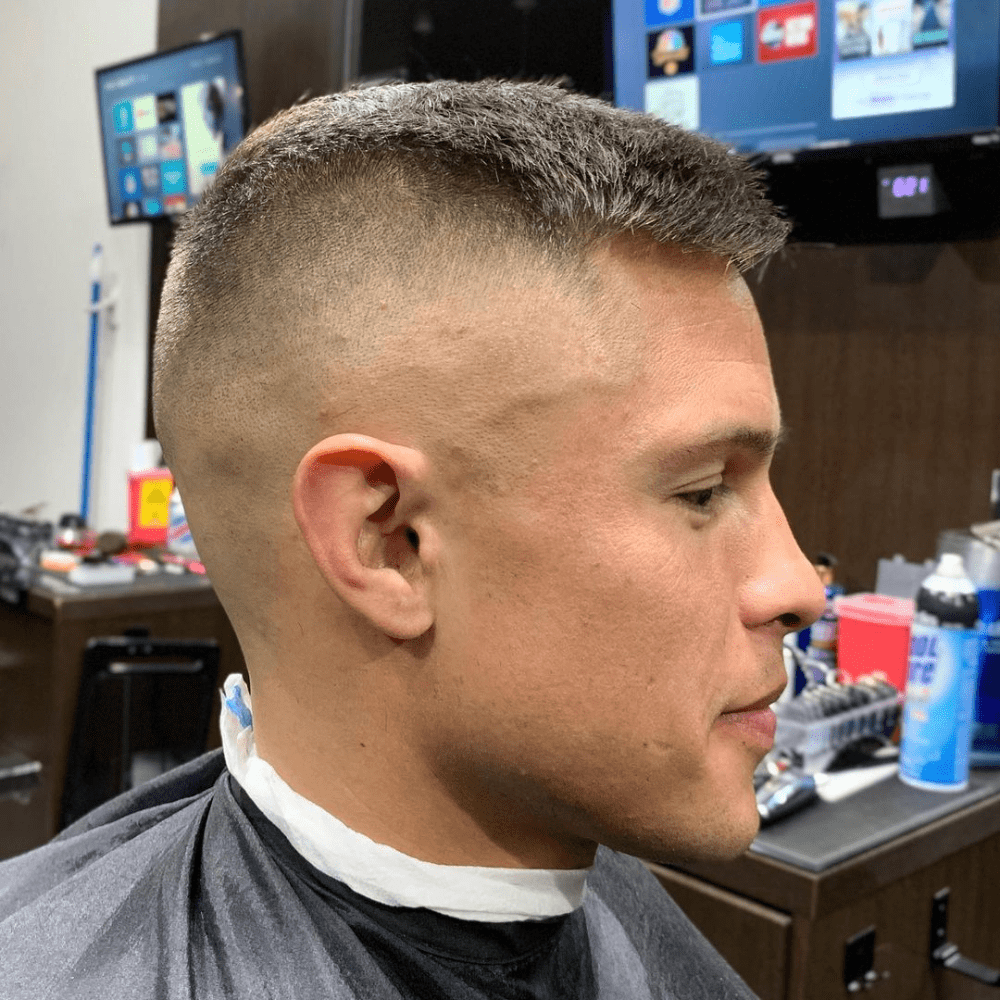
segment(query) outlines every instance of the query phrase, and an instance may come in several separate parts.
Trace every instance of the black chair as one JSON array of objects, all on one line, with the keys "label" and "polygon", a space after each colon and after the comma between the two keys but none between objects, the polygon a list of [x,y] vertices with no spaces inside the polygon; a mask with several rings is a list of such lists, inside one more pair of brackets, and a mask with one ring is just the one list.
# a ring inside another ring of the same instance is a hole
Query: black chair
[{"label": "black chair", "polygon": [[85,651],[62,798],[59,829],[65,827],[106,800],[204,752],[219,669],[219,648],[215,640],[155,639],[131,630],[129,635],[89,639]]}]

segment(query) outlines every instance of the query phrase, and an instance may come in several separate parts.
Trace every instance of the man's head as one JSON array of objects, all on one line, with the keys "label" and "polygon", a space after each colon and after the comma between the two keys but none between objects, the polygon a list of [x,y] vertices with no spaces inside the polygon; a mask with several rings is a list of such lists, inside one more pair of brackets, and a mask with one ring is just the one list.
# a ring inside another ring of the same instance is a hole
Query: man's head
[{"label": "man's head", "polygon": [[773,695],[782,678],[780,635],[818,613],[816,576],[793,542],[766,479],[780,421],[759,321],[738,271],[780,246],[786,232],[744,164],[719,146],[675,128],[546,86],[490,83],[397,86],[337,95],[291,109],[259,129],[239,148],[180,232],[163,297],[153,374],[157,428],[186,503],[196,541],[243,644],[253,682],[258,746],[291,785],[373,837],[428,859],[462,863],[571,864],[601,841],[644,853],[730,853],[745,845],[756,826],[748,775],[764,750],[750,717],[727,714]]}]

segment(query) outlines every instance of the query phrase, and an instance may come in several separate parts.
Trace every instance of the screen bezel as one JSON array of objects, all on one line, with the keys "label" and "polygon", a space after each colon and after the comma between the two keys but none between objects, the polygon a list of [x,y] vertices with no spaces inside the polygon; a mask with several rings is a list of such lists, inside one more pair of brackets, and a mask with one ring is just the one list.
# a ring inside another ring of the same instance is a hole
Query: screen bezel
[{"label": "screen bezel", "polygon": [[144,215],[136,217],[114,218],[111,185],[112,177],[104,135],[104,129],[101,80],[104,75],[176,55],[187,50],[197,49],[228,40],[233,41],[235,48],[235,58],[240,87],[239,109],[241,116],[241,133],[244,138],[250,127],[250,114],[242,32],[239,28],[213,34],[209,37],[202,37],[195,41],[98,68],[94,72],[98,118],[98,127],[104,171],[104,183],[109,224],[113,226],[157,222],[165,220],[176,221],[183,213],[162,212],[157,215]]}]

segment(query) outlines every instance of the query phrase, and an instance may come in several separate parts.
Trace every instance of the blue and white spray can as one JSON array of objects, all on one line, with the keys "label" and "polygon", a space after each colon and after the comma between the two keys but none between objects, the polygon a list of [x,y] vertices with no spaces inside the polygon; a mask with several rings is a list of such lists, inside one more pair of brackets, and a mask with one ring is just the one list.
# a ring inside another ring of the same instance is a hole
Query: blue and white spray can
[{"label": "blue and white spray can", "polygon": [[979,619],[983,627],[983,646],[979,654],[979,682],[976,692],[976,707],[972,714],[972,749],[969,755],[969,767],[1000,767],[1000,544],[976,537],[971,531],[947,530],[938,535],[938,555],[955,551],[962,557],[970,580],[975,584],[979,599]]},{"label": "blue and white spray can", "polygon": [[945,552],[932,575],[924,580],[918,593],[912,628],[898,776],[906,783],[926,790],[959,791],[968,786],[971,723],[976,691],[981,640],[977,589],[967,575],[961,555]]}]

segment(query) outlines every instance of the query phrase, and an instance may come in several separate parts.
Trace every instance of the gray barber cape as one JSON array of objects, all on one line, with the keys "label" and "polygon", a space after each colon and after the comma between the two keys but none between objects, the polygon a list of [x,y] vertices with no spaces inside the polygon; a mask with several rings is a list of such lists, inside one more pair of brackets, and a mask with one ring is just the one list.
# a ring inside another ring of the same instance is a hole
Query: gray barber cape
[{"label": "gray barber cape", "polygon": [[497,924],[460,920],[423,909],[392,907],[372,901],[309,865],[254,805],[225,768],[222,752],[217,750],[101,806],[43,847],[0,864],[0,999],[7,1000],[282,998],[489,1000],[611,1000],[753,998],[753,994],[693,926],[639,861],[600,848],[582,906],[565,916]]}]

